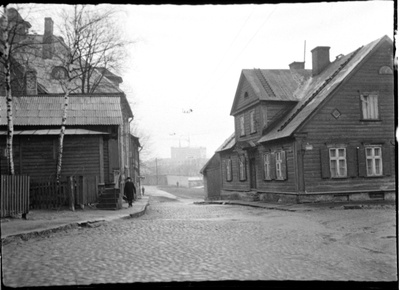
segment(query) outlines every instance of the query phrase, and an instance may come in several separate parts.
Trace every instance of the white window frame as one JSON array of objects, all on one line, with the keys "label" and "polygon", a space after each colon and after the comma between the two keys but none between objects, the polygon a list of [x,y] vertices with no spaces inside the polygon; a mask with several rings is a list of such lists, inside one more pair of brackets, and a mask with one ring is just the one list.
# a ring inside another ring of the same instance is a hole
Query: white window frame
[{"label": "white window frame", "polygon": [[[346,178],[347,176],[347,155],[346,148],[344,147],[337,147],[333,148],[329,148],[329,166],[332,179],[333,178]],[[342,156],[338,153],[343,152]]]},{"label": "white window frame", "polygon": [[240,136],[244,136],[245,134],[245,128],[244,115],[241,115],[239,118],[240,134]]},{"label": "white window frame", "polygon": [[365,120],[378,120],[379,118],[378,93],[365,93],[360,96],[361,100],[362,114],[362,119]]},{"label": "white window frame", "polygon": [[266,153],[265,155],[264,153],[264,178],[265,180],[269,180],[272,179],[271,176],[271,155],[270,153]]},{"label": "white window frame", "polygon": [[[382,176],[383,174],[383,163],[382,146],[376,145],[366,145],[365,148],[366,168],[367,176]],[[377,152],[378,150],[378,154],[376,154]]]},{"label": "white window frame", "polygon": [[255,110],[252,110],[250,113],[250,133],[254,133],[256,132],[255,121]]}]

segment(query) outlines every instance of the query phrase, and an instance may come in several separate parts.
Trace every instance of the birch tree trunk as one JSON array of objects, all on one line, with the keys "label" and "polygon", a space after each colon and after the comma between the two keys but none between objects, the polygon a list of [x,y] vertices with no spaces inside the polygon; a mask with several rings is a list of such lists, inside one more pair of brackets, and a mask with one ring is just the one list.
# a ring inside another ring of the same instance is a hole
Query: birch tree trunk
[{"label": "birch tree trunk", "polygon": [[60,181],[62,166],[63,146],[65,131],[69,101],[69,94],[70,92],[68,88],[65,93],[64,97],[63,116],[62,117],[61,128],[59,138],[58,156],[57,160],[56,177],[57,185]]},{"label": "birch tree trunk", "polygon": [[11,76],[10,53],[10,48],[9,37],[8,28],[9,30],[7,9],[4,5],[3,16],[3,20],[2,25],[3,31],[2,40],[4,41],[4,45],[3,49],[2,56],[4,62],[5,78],[6,95],[7,115],[7,138],[6,145],[8,173],[11,175],[15,174],[14,170],[13,149],[13,136],[14,132],[13,121],[13,99],[11,87]]}]

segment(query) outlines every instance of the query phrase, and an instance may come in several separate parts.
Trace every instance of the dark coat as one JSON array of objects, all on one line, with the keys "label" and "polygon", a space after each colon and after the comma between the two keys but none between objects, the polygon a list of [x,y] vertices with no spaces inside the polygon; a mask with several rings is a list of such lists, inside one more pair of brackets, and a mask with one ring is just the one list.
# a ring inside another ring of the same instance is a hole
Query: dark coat
[{"label": "dark coat", "polygon": [[125,184],[124,190],[124,194],[127,198],[128,201],[132,201],[134,197],[135,192],[136,194],[136,189],[134,183],[131,181],[127,181]]}]

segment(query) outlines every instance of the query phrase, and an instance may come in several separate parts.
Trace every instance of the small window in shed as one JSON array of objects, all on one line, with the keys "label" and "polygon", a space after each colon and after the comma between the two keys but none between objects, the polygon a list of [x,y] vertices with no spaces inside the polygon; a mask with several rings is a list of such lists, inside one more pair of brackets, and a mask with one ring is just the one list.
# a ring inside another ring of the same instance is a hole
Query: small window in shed
[{"label": "small window in shed", "polygon": [[379,74],[386,75],[392,75],[393,73],[392,67],[391,69],[389,66],[382,66],[379,70]]}]

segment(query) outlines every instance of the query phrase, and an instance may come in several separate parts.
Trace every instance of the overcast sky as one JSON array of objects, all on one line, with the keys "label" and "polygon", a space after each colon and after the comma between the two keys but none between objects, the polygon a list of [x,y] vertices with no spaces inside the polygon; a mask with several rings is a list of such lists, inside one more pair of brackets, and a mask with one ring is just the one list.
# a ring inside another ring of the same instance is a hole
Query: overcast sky
[{"label": "overcast sky", "polygon": [[392,1],[374,1],[352,2],[343,2],[300,4],[226,5],[183,6],[179,5],[122,5],[120,23],[126,37],[137,42],[131,49],[127,67],[123,74],[123,88],[132,106],[136,122],[142,131],[151,136],[153,157],[169,158],[171,146],[197,146],[206,147],[208,158],[234,131],[234,120],[230,112],[240,75],[242,69],[288,69],[288,65],[294,61],[303,61],[305,56],[306,68],[311,69],[311,50],[317,46],[330,46],[330,59],[333,61],[337,55],[350,53],[359,47],[386,35],[393,39],[393,24],[394,14]]}]

